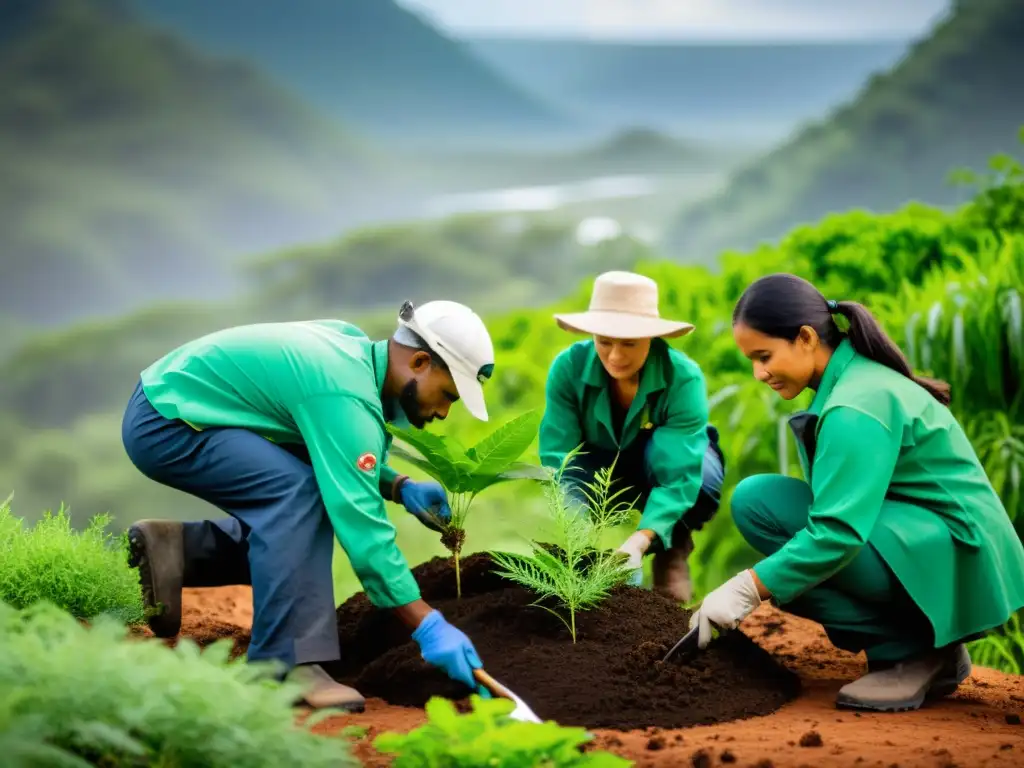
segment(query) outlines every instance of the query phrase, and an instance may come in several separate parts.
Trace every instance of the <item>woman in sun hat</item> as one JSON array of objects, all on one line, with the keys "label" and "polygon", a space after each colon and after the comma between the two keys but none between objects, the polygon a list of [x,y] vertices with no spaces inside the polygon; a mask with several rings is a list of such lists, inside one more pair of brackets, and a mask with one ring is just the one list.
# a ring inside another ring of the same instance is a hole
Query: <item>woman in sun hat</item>
[{"label": "woman in sun hat", "polygon": [[580,498],[579,485],[593,482],[596,471],[614,465],[612,493],[628,487],[620,499],[632,502],[643,513],[635,531],[620,548],[638,573],[644,553],[654,552],[654,589],[681,602],[690,601],[692,590],[687,559],[693,548],[692,531],[700,529],[718,510],[724,471],[724,457],[718,446],[718,432],[710,425],[705,377],[696,363],[664,340],[687,335],[695,329],[691,323],[659,317],[658,286],[651,278],[630,272],[614,271],[599,275],[593,286],[589,309],[584,313],[554,315],[561,329],[591,336],[566,348],[552,362],[546,385],[546,407],[538,436],[541,464],[557,470],[571,451],[580,448],[563,475],[568,491]]},{"label": "woman in sun hat", "polygon": [[731,500],[732,517],[741,534],[764,558],[708,594],[691,620],[702,647],[712,638],[711,625],[731,629],[768,598],[785,610],[821,624],[834,646],[867,656],[868,673],[838,690],[837,706],[886,711],[916,709],[927,699],[951,694],[972,670],[965,643],[1004,623],[1024,605],[1024,548],[972,445],[949,408],[950,392],[947,384],[915,375],[898,347],[887,336],[867,308],[855,302],[828,300],[811,283],[794,275],[776,274],[759,279],[746,290],[734,310],[733,333],[738,347],[752,361],[754,376],[789,401],[808,389],[815,391],[809,409],[790,418],[805,479],[769,474],[747,477],[737,485]]}]

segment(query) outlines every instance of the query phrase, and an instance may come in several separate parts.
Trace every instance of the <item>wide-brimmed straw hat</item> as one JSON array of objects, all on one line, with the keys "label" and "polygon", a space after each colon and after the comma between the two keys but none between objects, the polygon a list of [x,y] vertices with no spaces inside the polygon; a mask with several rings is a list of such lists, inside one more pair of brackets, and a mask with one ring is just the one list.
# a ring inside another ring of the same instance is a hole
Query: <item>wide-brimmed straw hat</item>
[{"label": "wide-brimmed straw hat", "polygon": [[559,326],[565,330],[621,339],[633,339],[684,336],[696,328],[690,323],[662,318],[659,313],[658,286],[654,280],[635,273],[619,271],[610,271],[597,276],[593,287],[588,311],[580,313],[558,314],[554,316]]}]

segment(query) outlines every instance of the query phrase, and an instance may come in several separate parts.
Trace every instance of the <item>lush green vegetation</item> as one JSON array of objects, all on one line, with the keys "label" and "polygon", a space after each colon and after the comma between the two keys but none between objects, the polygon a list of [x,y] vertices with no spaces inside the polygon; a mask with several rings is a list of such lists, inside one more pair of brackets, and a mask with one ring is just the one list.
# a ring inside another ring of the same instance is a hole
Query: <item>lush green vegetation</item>
[{"label": "lush green vegetation", "polygon": [[88,628],[54,604],[42,601],[20,611],[0,601],[0,746],[4,765],[14,768],[107,766],[111,768],[196,768],[218,766],[258,768],[287,765],[335,767],[359,765],[342,739],[327,738],[296,726],[292,706],[301,691],[297,685],[268,678],[265,667],[229,659],[232,641],[222,641],[202,650],[186,638],[172,650],[157,640],[126,637],[125,625],[110,616],[99,616]]},{"label": "lush green vegetation", "polygon": [[144,617],[137,572],[127,566],[127,542],[124,534],[115,537],[105,529],[110,521],[108,516],[98,515],[90,519],[82,532],[72,529],[67,511],[62,508],[55,514],[46,514],[32,526],[26,526],[24,519],[13,516],[9,498],[0,508],[0,602],[21,609],[43,602],[54,604],[76,618],[90,620],[103,615],[111,616],[126,624],[140,624]]},{"label": "lush green vegetation", "polygon": [[1011,148],[1013,130],[1024,121],[1024,80],[1018,75],[1024,66],[1024,7],[1016,0],[953,3],[951,15],[935,28],[932,35],[915,44],[895,67],[872,77],[855,98],[794,134],[792,139],[741,169],[722,192],[680,212],[665,247],[677,256],[694,258],[726,248],[750,248],[762,240],[779,238],[794,226],[821,218],[830,212],[860,208],[887,212],[913,199],[943,206],[962,203],[963,193],[945,182],[950,166],[982,167],[990,154]]},{"label": "lush green vegetation", "polygon": [[472,711],[459,715],[450,701],[435,697],[426,704],[427,723],[407,733],[386,732],[375,738],[374,745],[380,753],[396,755],[392,764],[396,768],[418,768],[422,766],[443,766],[447,768],[475,768],[480,765],[495,768],[623,768],[633,763],[606,751],[585,750],[592,737],[584,728],[562,727],[551,721],[540,724],[515,721],[508,717],[515,705],[507,699],[483,699],[475,694],[471,699]]},{"label": "lush green vegetation", "polygon": [[[662,285],[662,313],[695,322],[697,331],[675,343],[700,363],[708,378],[712,420],[719,428],[728,461],[723,510],[696,538],[693,572],[697,597],[757,560],[757,555],[738,537],[728,513],[730,491],[742,477],[767,470],[798,474],[795,448],[781,424],[784,416],[809,404],[809,394],[787,403],[753,380],[749,362],[737,351],[729,330],[732,308],[745,286],[765,272],[790,271],[811,279],[833,298],[860,300],[872,308],[919,369],[953,382],[953,410],[962,420],[1020,532],[1024,534],[1024,517],[1020,513],[1022,396],[1021,293],[1024,288],[1024,172],[1013,160],[1002,156],[987,175],[972,180],[978,188],[968,204],[952,213],[915,203],[877,216],[859,211],[829,215],[815,225],[796,228],[776,244],[722,256],[716,269],[678,266],[638,250],[636,268]],[[26,365],[6,366],[22,389],[19,411],[29,414],[33,395],[54,397],[34,417],[51,420],[47,430],[19,423],[8,408],[4,431],[13,438],[0,444],[0,489],[16,491],[24,509],[50,507],[67,500],[80,518],[109,510],[119,526],[144,516],[186,517],[218,514],[200,502],[146,480],[129,463],[120,444],[119,417],[140,367],[165,350],[130,320],[99,332],[79,359],[72,354],[80,343],[72,330],[48,351],[42,341],[34,346],[34,377],[21,378]],[[500,423],[543,405],[544,384],[551,359],[574,339],[556,327],[550,312],[585,308],[591,285],[585,281],[570,295],[546,309],[516,311],[494,316],[484,308],[496,347],[498,367],[487,389],[492,421]],[[489,491],[486,503],[479,503],[467,528],[463,553],[495,549],[530,553],[530,536],[550,516],[539,488],[519,482]],[[412,564],[447,553],[434,534],[399,508],[390,508],[400,545]],[[456,407],[441,431],[473,446],[491,430]],[[343,556],[336,561],[338,600],[352,594],[359,586]],[[373,332],[386,333],[394,326],[390,311]],[[190,329],[170,323],[163,326],[184,337]],[[423,474],[416,466],[399,464],[413,475]],[[90,393],[96,393],[92,403],[76,402]],[[75,361],[75,369],[62,368],[64,359]],[[203,322],[217,323],[213,308]],[[532,446],[523,457],[534,460]]]}]

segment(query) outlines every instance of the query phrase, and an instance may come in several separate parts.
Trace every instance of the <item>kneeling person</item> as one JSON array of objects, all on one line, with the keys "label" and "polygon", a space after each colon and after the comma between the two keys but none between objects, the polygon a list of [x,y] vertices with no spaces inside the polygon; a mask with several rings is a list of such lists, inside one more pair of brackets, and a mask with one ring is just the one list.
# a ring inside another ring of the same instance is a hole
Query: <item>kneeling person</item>
[{"label": "kneeling person", "polygon": [[639,575],[643,555],[653,550],[654,589],[680,602],[688,602],[693,594],[687,559],[693,548],[692,534],[713,517],[719,507],[725,459],[718,445],[717,432],[710,424],[705,379],[699,366],[681,351],[671,348],[664,339],[686,335],[694,329],[691,324],[659,318],[657,284],[647,277],[627,272],[608,272],[596,278],[588,313],[555,316],[562,329],[590,334],[592,339],[575,343],[556,357],[548,374],[545,411],[539,435],[540,460],[547,467],[557,469],[572,449],[583,446],[563,475],[567,488],[578,493],[580,483],[593,483],[595,472],[614,465],[612,492],[629,487],[621,497],[643,511],[635,533],[620,548]]},{"label": "kneeling person", "polygon": [[[865,307],[853,302],[827,300],[812,284],[792,274],[763,277],[748,288],[734,310],[734,339],[753,364],[755,376],[788,401],[809,388],[816,393],[808,411],[791,417],[806,481],[782,475],[752,475],[738,484],[731,498],[732,517],[742,536],[765,558],[710,593],[690,622],[700,627],[698,645],[707,646],[713,625],[732,629],[767,598],[789,612],[821,623],[834,646],[867,656],[868,673],[839,690],[837,706],[887,711],[916,709],[927,699],[951,694],[972,670],[966,643],[1003,623],[1024,605],[1024,548],[963,429],[949,409],[949,389],[944,383],[915,376],[902,354]],[[845,316],[849,330],[842,332],[835,316]]]}]

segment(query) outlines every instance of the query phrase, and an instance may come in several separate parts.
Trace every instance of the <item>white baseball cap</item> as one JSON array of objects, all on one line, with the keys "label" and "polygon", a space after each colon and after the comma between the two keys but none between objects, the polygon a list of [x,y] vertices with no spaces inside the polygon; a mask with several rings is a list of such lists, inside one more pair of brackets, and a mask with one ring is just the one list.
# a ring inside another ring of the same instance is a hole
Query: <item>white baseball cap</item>
[{"label": "white baseball cap", "polygon": [[488,421],[482,384],[492,376],[494,365],[493,344],[488,331],[481,318],[470,308],[457,302],[438,300],[415,307],[409,300],[403,304],[398,317],[399,328],[407,328],[423,339],[429,346],[448,366],[460,397],[471,414],[482,421]]}]

